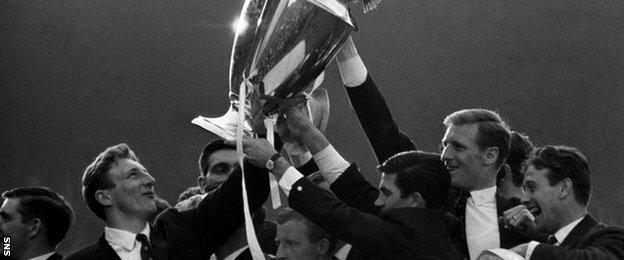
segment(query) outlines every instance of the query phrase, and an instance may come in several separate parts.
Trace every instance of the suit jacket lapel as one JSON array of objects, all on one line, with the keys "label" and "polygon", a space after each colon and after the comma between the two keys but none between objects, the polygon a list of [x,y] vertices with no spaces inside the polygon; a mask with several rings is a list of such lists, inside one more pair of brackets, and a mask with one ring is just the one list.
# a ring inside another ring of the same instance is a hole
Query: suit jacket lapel
[{"label": "suit jacket lapel", "polygon": [[568,235],[561,244],[561,246],[569,248],[575,248],[580,241],[597,223],[597,222],[592,216],[588,214],[579,223]]},{"label": "suit jacket lapel", "polygon": [[105,238],[104,234],[102,234],[98,240],[98,246],[99,250],[103,253],[99,254],[101,257],[101,259],[110,259],[121,260],[117,254],[108,243]]}]

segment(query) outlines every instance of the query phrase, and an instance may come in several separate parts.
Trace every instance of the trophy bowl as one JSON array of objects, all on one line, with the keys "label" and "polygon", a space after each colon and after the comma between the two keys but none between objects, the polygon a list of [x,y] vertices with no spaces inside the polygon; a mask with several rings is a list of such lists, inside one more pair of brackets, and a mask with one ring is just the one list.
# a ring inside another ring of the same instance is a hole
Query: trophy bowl
[{"label": "trophy bowl", "polygon": [[[235,36],[230,63],[229,88],[230,107],[224,116],[213,118],[200,116],[194,119],[193,123],[227,140],[234,140],[240,111],[245,115],[243,125],[245,135],[261,134],[266,132],[263,122],[265,118],[278,114],[283,109],[301,101],[302,93],[306,98],[327,99],[327,91],[313,95],[322,80],[321,74],[352,31],[353,27],[347,8],[341,1],[334,0],[246,0],[236,24]],[[314,121],[327,122],[323,117],[328,109],[309,108],[309,112],[324,111],[322,115],[310,115]],[[240,90],[245,91],[245,104],[239,104]],[[326,101],[308,103],[329,105]],[[322,127],[322,122],[316,125]]]}]

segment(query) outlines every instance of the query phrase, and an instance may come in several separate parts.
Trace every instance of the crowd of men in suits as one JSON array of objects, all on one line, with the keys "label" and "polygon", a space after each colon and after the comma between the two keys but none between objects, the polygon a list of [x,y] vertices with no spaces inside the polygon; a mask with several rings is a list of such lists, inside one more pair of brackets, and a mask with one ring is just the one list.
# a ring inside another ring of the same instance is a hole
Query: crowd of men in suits
[{"label": "crowd of men in suits", "polygon": [[[254,229],[266,258],[289,259],[502,259],[511,251],[525,259],[624,259],[624,229],[599,222],[587,211],[592,191],[590,166],[584,155],[574,147],[548,145],[535,148],[526,136],[510,129],[496,112],[484,109],[465,109],[450,114],[443,121],[447,131],[439,136],[443,145],[441,153],[421,151],[398,127],[381,93],[349,38],[337,57],[338,66],[352,106],[377,158],[380,182],[377,186],[366,181],[356,164],[346,160],[321,132],[310,122],[305,105],[297,105],[284,109],[277,122],[278,144],[273,145],[263,138],[243,138],[245,179]],[[155,179],[125,143],[106,148],[85,169],[82,179],[82,197],[90,210],[105,223],[104,231],[93,244],[69,255],[67,259],[252,259],[245,233],[241,182],[243,177],[233,141],[216,140],[207,145],[200,156],[198,186],[184,192],[174,207],[158,202],[154,187]],[[0,233],[11,240],[10,259],[62,259],[56,249],[67,233],[74,218],[73,210],[62,196],[47,187],[19,187],[2,193],[3,204],[0,210]],[[269,195],[269,174],[275,177],[288,198],[288,207],[277,215],[277,223],[267,220],[264,205]]]}]

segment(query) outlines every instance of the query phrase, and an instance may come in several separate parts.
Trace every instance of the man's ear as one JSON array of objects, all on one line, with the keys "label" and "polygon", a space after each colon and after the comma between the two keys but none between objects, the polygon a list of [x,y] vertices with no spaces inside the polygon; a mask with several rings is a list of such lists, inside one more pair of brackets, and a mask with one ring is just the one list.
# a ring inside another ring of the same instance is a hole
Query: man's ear
[{"label": "man's ear", "polygon": [[570,178],[564,178],[559,184],[559,198],[562,199],[569,197],[573,190],[573,184]]},{"label": "man's ear", "polygon": [[329,254],[328,249],[329,251],[329,240],[324,238],[325,239],[322,239],[316,243],[316,247],[317,255],[327,255]]},{"label": "man's ear", "polygon": [[113,204],[112,199],[112,198],[109,191],[107,190],[97,190],[95,193],[95,197],[98,202],[104,206],[110,206]]},{"label": "man's ear", "polygon": [[419,192],[413,192],[412,194],[408,195],[407,199],[408,201],[408,207],[417,208],[427,208],[426,200],[425,200]]},{"label": "man's ear", "polygon": [[198,184],[199,187],[202,192],[204,191],[207,185],[207,181],[205,176],[204,175],[200,175],[197,180]]},{"label": "man's ear", "polygon": [[496,163],[500,155],[500,152],[498,147],[488,147],[482,152],[482,156],[483,162],[487,165],[492,165]]},{"label": "man's ear", "polygon": [[35,218],[28,222],[30,222],[31,226],[29,229],[29,234],[28,234],[31,238],[36,236],[40,233],[42,232],[43,224],[39,218]]}]

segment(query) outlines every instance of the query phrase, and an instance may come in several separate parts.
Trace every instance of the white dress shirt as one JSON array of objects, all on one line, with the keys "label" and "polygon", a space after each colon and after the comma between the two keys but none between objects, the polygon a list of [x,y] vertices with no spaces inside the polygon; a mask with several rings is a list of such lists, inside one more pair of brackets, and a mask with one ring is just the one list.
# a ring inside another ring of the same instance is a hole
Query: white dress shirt
[{"label": "white dress shirt", "polygon": [[470,192],[471,196],[467,198],[465,212],[465,222],[467,246],[469,251],[470,259],[476,259],[483,250],[498,248],[500,247],[500,233],[499,229],[496,202],[496,185],[485,189]]},{"label": "white dress shirt", "polygon": [[[582,220],[585,216],[584,216],[559,229],[554,235],[557,240],[557,242],[552,245],[558,246],[562,243],[569,234]],[[527,248],[525,255],[525,259],[528,260],[530,259],[534,250],[537,245],[540,243],[536,241],[532,241],[528,243]]]},{"label": "white dress shirt", "polygon": [[348,87],[356,87],[360,85],[365,82],[366,78],[367,78],[368,72],[364,64],[359,55],[358,55],[343,61],[338,61],[338,66],[342,80],[344,85]]},{"label": "white dress shirt", "polygon": [[341,260],[346,260],[350,251],[352,247],[352,245],[350,244],[345,244],[344,246],[337,251],[334,255],[335,258]]},{"label": "white dress shirt", "polygon": [[[136,239],[137,234],[124,230],[105,227],[105,238],[108,243],[117,254],[121,260],[141,260],[140,252],[142,244],[138,241]],[[150,235],[150,227],[147,223],[146,226],[140,233],[146,235],[149,241]]]},{"label": "white dress shirt", "polygon": [[39,256],[28,259],[29,260],[45,260],[47,259],[55,253],[55,251],[53,251],[48,253],[47,253]]},{"label": "white dress shirt", "polygon": [[[317,153],[313,155],[313,157],[326,181],[332,184],[350,165],[330,144]],[[278,183],[287,196],[292,188],[292,185],[300,179],[304,177],[298,170],[291,166],[285,172]]]}]

